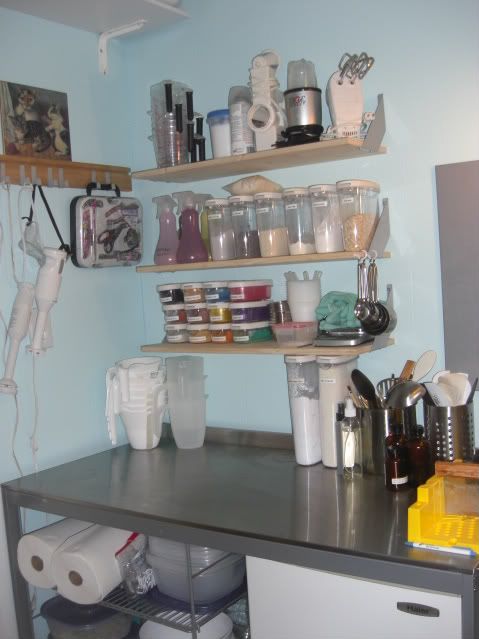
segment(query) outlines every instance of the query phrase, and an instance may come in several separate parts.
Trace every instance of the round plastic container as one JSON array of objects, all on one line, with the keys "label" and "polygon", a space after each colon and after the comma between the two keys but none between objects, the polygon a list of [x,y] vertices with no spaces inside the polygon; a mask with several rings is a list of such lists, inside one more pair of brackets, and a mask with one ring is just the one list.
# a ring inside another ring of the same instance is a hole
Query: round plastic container
[{"label": "round plastic container", "polygon": [[249,302],[267,300],[271,297],[272,280],[254,280],[250,281],[232,281],[228,282],[228,287],[230,291],[230,298],[232,302],[243,301]]},{"label": "round plastic container", "polygon": [[316,252],[323,253],[342,251],[344,247],[343,242],[341,217],[339,209],[339,200],[335,184],[321,184],[309,186],[312,208],[312,215]]},{"label": "round plastic container", "polygon": [[344,180],[336,183],[341,216],[344,248],[346,251],[367,250],[372,239],[379,216],[379,208],[378,195],[381,187],[376,182],[364,180]]},{"label": "round plastic container", "polygon": [[206,303],[195,303],[191,304],[186,304],[185,307],[187,322],[190,323],[200,323],[204,324],[210,321],[208,309]]},{"label": "round plastic container", "polygon": [[234,259],[236,255],[235,242],[231,213],[227,199],[208,199],[205,204],[207,208],[208,230],[211,254],[213,261],[222,261]]},{"label": "round plastic container", "polygon": [[[228,615],[224,613],[220,613],[201,627],[201,639],[234,639],[233,630],[233,622]],[[141,627],[139,633],[139,639],[192,639],[192,634],[183,630],[179,630],[154,621],[147,621]]]},{"label": "round plastic container", "polygon": [[72,602],[60,596],[56,596],[48,600],[42,605],[40,613],[47,623],[52,636],[56,639],[98,639],[104,637],[110,637],[114,639],[122,639],[127,636],[131,625],[131,617],[124,614],[99,605],[80,605]]},{"label": "round plastic container", "polygon": [[268,300],[261,300],[263,301],[249,302],[239,302],[231,303],[231,320],[236,323],[245,322],[249,323],[254,322],[258,322],[269,321],[270,317],[270,310],[269,306],[270,304]]},{"label": "round plastic container", "polygon": [[183,303],[184,299],[183,291],[181,285],[177,284],[165,284],[163,285],[158,285],[156,289],[158,293],[162,304],[176,304]]},{"label": "round plastic container", "polygon": [[310,254],[315,252],[315,247],[311,208],[311,202],[308,188],[288,188],[283,190],[283,199],[285,208],[286,222],[288,233],[289,251],[290,255]]},{"label": "round plastic container", "polygon": [[226,302],[218,302],[220,303],[209,304],[208,307],[210,323],[231,323],[232,319],[230,304]]},{"label": "round plastic container", "polygon": [[227,281],[214,281],[204,283],[204,289],[205,299],[207,303],[224,302],[228,302],[230,299],[230,294]]},{"label": "round plastic container", "polygon": [[233,342],[233,335],[231,325],[230,323],[225,323],[223,324],[210,324],[209,328],[211,336],[211,341],[214,343],[229,343]]},{"label": "round plastic container", "polygon": [[213,158],[231,156],[231,134],[229,113],[229,109],[221,109],[219,110],[212,111],[207,114],[207,121],[210,131],[211,144],[213,156]]},{"label": "round plastic container", "polygon": [[[199,603],[210,603],[228,594],[240,586],[244,578],[245,572],[245,561],[243,556],[232,554],[193,579],[193,590],[194,600]],[[160,592],[183,601],[189,601],[189,591],[185,565],[185,559],[178,561],[146,553],[146,558],[154,573],[157,586]],[[193,572],[197,571],[201,568],[193,566]]]},{"label": "round plastic container", "polygon": [[256,210],[253,196],[232,196],[228,199],[231,211],[236,251],[236,257],[241,259],[261,257],[256,218]]},{"label": "round plastic container", "polygon": [[170,324],[183,324],[187,321],[185,309],[185,304],[168,304],[163,307],[165,323]]},{"label": "round plastic container", "polygon": [[[151,554],[173,560],[178,561],[185,561],[185,545],[181,542],[176,541],[160,537],[148,536],[148,549]],[[193,564],[198,565],[202,567],[206,567],[222,558],[226,556],[227,552],[213,548],[194,545],[190,545],[190,555]],[[203,374],[202,367],[200,373],[201,378]]]},{"label": "round plastic container", "polygon": [[191,343],[207,343],[211,342],[211,336],[209,330],[209,324],[205,323],[206,324],[187,324],[188,341]]},{"label": "round plastic container", "polygon": [[233,341],[239,343],[251,343],[272,340],[273,336],[269,322],[264,322],[242,323],[232,324],[233,337]]},{"label": "round plastic container", "polygon": [[286,225],[284,205],[281,193],[259,193],[254,196],[261,257],[282,256],[289,254],[288,241],[288,234]]},{"label": "round plastic container", "polygon": [[174,323],[170,324],[166,324],[165,327],[166,338],[167,342],[174,343],[183,343],[188,341],[187,324],[177,324]]},{"label": "round plastic container", "polygon": [[185,303],[192,303],[205,302],[205,297],[203,283],[186,283],[182,285],[182,289]]}]

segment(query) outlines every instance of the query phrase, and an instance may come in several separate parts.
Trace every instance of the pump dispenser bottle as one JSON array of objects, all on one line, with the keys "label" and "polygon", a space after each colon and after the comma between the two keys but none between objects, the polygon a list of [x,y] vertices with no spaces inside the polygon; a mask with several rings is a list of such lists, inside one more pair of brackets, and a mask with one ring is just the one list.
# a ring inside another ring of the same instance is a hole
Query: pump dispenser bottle
[{"label": "pump dispenser bottle", "polygon": [[152,201],[156,203],[157,207],[157,218],[159,221],[159,237],[154,256],[154,264],[159,265],[175,264],[177,260],[176,255],[179,243],[174,212],[176,204],[172,197],[168,195],[153,197]]},{"label": "pump dispenser bottle", "polygon": [[180,220],[181,234],[177,251],[177,263],[190,263],[195,262],[208,261],[208,254],[200,233],[199,216],[198,211],[195,207],[195,194],[190,191],[173,193],[173,197],[178,201],[180,213]]}]

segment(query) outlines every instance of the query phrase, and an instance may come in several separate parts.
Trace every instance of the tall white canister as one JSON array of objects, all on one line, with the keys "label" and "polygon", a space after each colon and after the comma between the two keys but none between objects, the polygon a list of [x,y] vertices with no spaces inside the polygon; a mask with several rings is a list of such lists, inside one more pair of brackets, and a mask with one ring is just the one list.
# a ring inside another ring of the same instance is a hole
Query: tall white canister
[{"label": "tall white canister", "polygon": [[291,419],[293,434],[296,460],[298,464],[307,466],[315,464],[321,461],[321,450],[319,408],[319,373],[315,356],[285,356],[284,360],[286,364]]},{"label": "tall white canister", "polygon": [[320,390],[319,413],[319,421],[321,438],[322,461],[325,466],[332,467],[337,467],[337,456],[335,431],[336,427],[336,415],[338,403],[343,402],[348,394],[347,386],[351,384],[351,371],[357,367],[357,357],[341,356],[330,357],[324,356],[317,356],[317,361],[319,368],[319,386]]}]

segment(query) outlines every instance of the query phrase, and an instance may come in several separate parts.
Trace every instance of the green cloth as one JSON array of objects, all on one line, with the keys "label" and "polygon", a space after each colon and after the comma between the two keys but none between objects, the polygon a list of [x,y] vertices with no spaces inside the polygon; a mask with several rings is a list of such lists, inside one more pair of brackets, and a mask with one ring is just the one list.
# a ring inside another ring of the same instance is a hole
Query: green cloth
[{"label": "green cloth", "polygon": [[354,309],[357,299],[357,295],[353,293],[332,291],[322,297],[319,305],[316,310],[316,317],[320,322],[320,330],[330,330],[338,328],[356,328],[361,326],[354,314]]}]

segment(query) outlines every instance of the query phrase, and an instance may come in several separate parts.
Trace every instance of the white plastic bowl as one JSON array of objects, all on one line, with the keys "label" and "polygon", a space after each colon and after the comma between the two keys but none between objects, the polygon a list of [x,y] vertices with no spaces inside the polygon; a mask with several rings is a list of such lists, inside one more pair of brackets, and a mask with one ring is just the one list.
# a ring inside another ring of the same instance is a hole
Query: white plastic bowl
[{"label": "white plastic bowl", "polygon": [[[203,639],[232,639],[233,622],[225,613],[221,613],[201,627],[201,631],[199,635]],[[140,639],[191,639],[192,635],[176,629],[151,621],[147,621],[140,629],[139,634]]]}]

